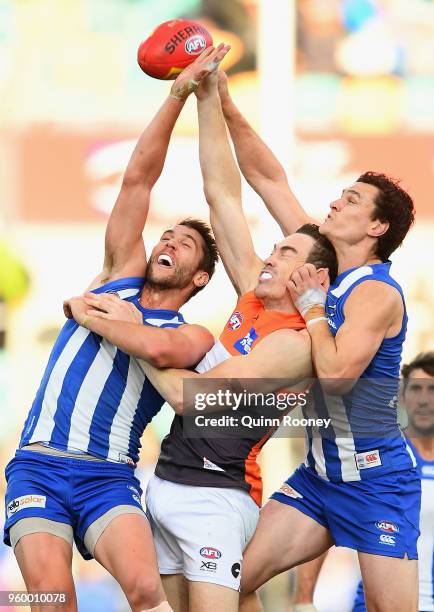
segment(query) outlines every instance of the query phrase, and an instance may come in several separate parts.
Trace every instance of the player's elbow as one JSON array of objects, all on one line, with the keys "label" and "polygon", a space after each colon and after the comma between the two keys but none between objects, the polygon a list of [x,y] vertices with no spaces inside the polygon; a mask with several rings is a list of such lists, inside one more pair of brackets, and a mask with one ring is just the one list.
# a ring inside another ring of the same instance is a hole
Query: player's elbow
[{"label": "player's elbow", "polygon": [[185,413],[183,395],[182,393],[177,393],[173,399],[171,400],[170,404],[177,415],[183,416]]}]

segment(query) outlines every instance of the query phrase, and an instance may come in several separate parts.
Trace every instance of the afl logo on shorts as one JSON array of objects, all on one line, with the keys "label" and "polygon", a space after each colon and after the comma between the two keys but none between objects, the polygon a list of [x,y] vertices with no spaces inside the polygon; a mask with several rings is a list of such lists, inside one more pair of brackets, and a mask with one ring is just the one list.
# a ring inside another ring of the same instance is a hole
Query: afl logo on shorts
[{"label": "afl logo on shorts", "polygon": [[186,41],[185,45],[185,49],[188,54],[193,55],[198,55],[205,50],[206,46],[206,41],[203,35],[199,34],[192,36]]},{"label": "afl logo on shorts", "polygon": [[395,533],[399,532],[399,527],[395,524],[388,521],[379,521],[375,523],[377,528],[378,529],[387,533]]},{"label": "afl logo on shorts", "polygon": [[208,559],[219,559],[221,558],[222,554],[218,549],[211,547],[202,547],[200,551],[200,555],[205,558]]},{"label": "afl logo on shorts", "polygon": [[236,331],[240,328],[242,324],[244,319],[242,313],[238,312],[240,311],[235,311],[230,318],[227,324],[227,328],[232,331]]}]

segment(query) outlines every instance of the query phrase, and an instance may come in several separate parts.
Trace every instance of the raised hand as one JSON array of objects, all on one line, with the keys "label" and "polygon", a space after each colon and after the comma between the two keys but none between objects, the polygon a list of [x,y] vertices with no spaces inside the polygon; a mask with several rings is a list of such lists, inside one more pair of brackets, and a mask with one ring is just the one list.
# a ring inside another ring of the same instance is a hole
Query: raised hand
[{"label": "raised hand", "polygon": [[191,93],[197,89],[201,81],[212,72],[216,70],[223,59],[230,50],[230,46],[220,42],[217,48],[209,47],[202,52],[195,61],[184,69],[179,75],[172,86],[170,94],[171,96],[180,100],[185,100]]}]

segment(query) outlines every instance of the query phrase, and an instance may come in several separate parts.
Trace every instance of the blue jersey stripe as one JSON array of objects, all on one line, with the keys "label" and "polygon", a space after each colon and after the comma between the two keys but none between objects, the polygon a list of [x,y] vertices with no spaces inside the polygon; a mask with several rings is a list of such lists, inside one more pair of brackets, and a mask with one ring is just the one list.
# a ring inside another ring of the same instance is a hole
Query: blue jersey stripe
[{"label": "blue jersey stripe", "polygon": [[114,360],[112,371],[108,378],[98,401],[92,420],[90,431],[90,442],[88,448],[88,452],[103,457],[107,457],[109,449],[109,437],[113,421],[126,386],[130,357],[118,349]]},{"label": "blue jersey stripe", "polygon": [[135,457],[141,447],[140,440],[142,433],[146,426],[159,411],[164,403],[164,400],[152,385],[148,379],[146,379],[143,386],[140,399],[138,403],[138,408],[135,413],[130,433],[130,438],[129,443],[128,454],[136,461]]},{"label": "blue jersey stripe", "polygon": [[99,351],[102,338],[91,332],[87,337],[77,353],[74,362],[76,364],[82,362],[79,376],[76,369],[70,366],[66,374],[63,382],[61,392],[57,404],[57,409],[54,415],[54,421],[55,423],[49,443],[54,446],[63,449],[68,447],[68,440],[70,432],[71,420],[75,402],[84,378],[92,364],[92,363]]}]

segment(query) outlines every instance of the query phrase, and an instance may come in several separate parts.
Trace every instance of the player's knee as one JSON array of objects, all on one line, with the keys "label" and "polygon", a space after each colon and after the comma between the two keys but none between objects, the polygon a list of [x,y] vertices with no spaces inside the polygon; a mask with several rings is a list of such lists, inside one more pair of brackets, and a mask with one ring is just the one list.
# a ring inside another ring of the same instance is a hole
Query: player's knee
[{"label": "player's knee", "polygon": [[155,577],[143,575],[136,575],[131,577],[128,583],[124,586],[128,600],[133,609],[151,609],[156,607],[165,599],[164,594],[159,577]]}]

